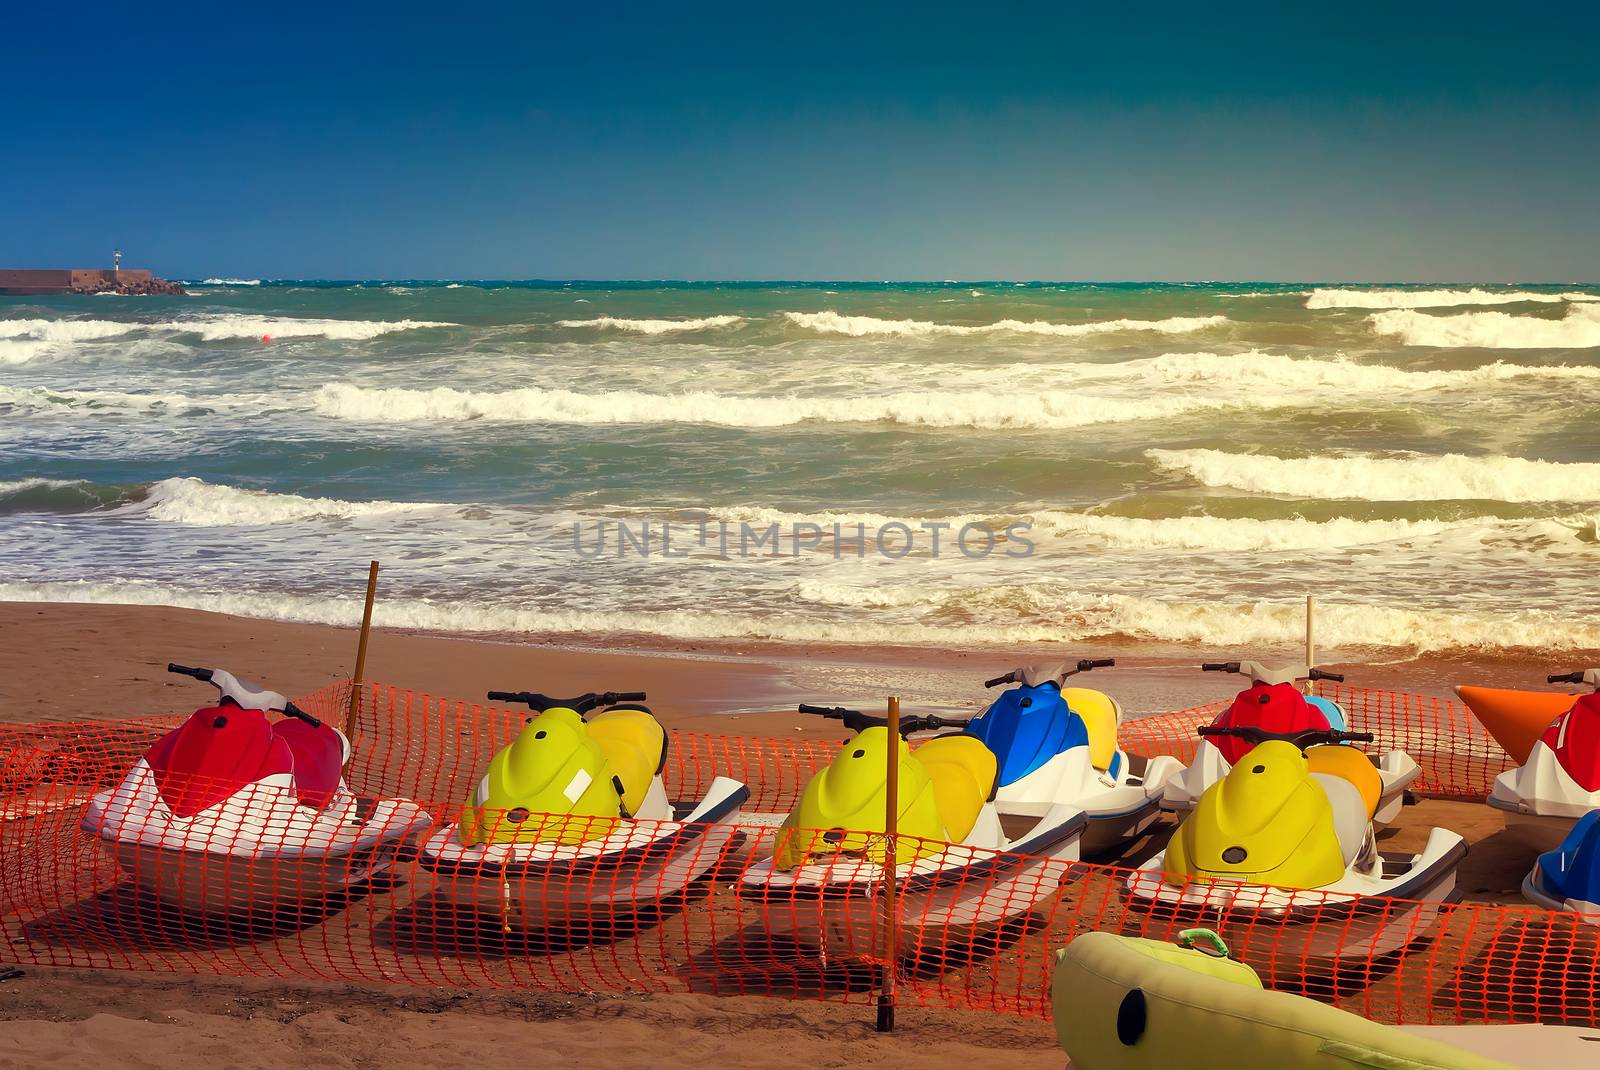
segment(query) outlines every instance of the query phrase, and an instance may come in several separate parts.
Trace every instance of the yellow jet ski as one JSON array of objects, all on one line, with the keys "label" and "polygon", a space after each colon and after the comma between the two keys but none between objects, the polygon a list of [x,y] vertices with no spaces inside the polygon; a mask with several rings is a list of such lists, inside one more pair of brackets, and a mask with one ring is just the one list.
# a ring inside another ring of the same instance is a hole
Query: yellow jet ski
[{"label": "yellow jet ski", "polygon": [[[891,741],[885,721],[853,710],[807,706],[801,711],[835,717],[857,732],[832,762],[809,781],[799,802],[777,831],[772,856],[749,864],[739,882],[740,899],[758,907],[769,934],[841,957],[878,958],[882,944],[883,873],[889,849],[885,833],[887,770],[891,745],[898,754],[897,834],[893,857],[897,891],[897,941],[906,959],[997,930],[1047,900],[1074,868],[1089,818],[1080,808],[1055,804],[1015,841],[1008,838],[993,802],[998,778],[998,759],[978,737],[957,733],[931,739],[912,749],[902,736]],[[898,722],[902,734],[961,725],[935,717],[911,717]]]},{"label": "yellow jet ski", "polygon": [[1228,956],[1228,948],[1213,931],[1187,929],[1176,944],[1099,932],[1084,933],[1057,954],[1052,994],[1053,1016],[1059,1041],[1071,1058],[1068,1070],[1169,1070],[1178,1065],[1200,1070],[1348,1070],[1381,1067],[1410,1070],[1534,1070],[1592,1065],[1600,1035],[1594,1028],[1529,1025],[1389,1026],[1298,995],[1267,990],[1253,968]]},{"label": "yellow jet ski", "polygon": [[1219,923],[1277,927],[1272,939],[1285,976],[1320,970],[1347,960],[1365,960],[1395,951],[1418,938],[1437,917],[1442,904],[1457,901],[1456,871],[1468,848],[1460,835],[1434,827],[1421,854],[1384,854],[1377,850],[1371,824],[1383,791],[1379,772],[1359,749],[1324,744],[1371,740],[1370,734],[1311,729],[1284,740],[1256,727],[1210,727],[1202,734],[1240,737],[1256,746],[1218,782],[1207,790],[1166,847],[1126,880],[1123,891],[1129,909],[1187,920],[1214,919]]},{"label": "yellow jet ski", "polygon": [[673,807],[661,778],[668,740],[664,729],[642,702],[644,693],[591,693],[566,700],[528,692],[489,692],[490,700],[520,702],[537,711],[514,741],[497,753],[466,803],[460,821],[438,830],[423,846],[419,861],[433,875],[437,890],[447,901],[492,915],[520,929],[601,924],[675,897],[714,867],[734,844],[738,831],[733,825],[749,789],[727,776],[714,778],[704,798],[687,807]]}]

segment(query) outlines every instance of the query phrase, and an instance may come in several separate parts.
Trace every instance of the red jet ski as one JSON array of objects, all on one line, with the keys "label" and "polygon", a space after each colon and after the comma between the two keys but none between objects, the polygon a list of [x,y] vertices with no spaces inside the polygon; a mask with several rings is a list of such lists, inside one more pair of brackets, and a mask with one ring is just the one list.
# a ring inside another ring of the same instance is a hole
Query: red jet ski
[{"label": "red jet ski", "polygon": [[1587,685],[1592,691],[1574,699],[1570,708],[1549,722],[1532,745],[1523,765],[1499,774],[1486,802],[1503,813],[1507,828],[1527,845],[1541,851],[1555,850],[1581,817],[1600,806],[1600,667],[1548,676],[1549,682]]},{"label": "red jet ski", "polygon": [[[1238,673],[1251,679],[1251,686],[1238,693],[1230,706],[1212,722],[1212,729],[1250,729],[1263,738],[1290,739],[1308,732],[1344,732],[1348,727],[1343,710],[1328,697],[1302,694],[1296,682],[1323,680],[1342,682],[1344,676],[1303,664],[1268,667],[1253,661],[1202,664],[1203,671]],[[1221,780],[1256,744],[1238,736],[1216,734],[1203,737],[1192,764],[1166,781],[1161,803],[1163,808],[1181,814],[1191,811],[1208,788]],[[1381,782],[1381,792],[1372,822],[1380,825],[1393,821],[1404,804],[1406,788],[1419,776],[1421,767],[1402,750],[1393,750],[1374,760]]]},{"label": "red jet ski", "polygon": [[299,709],[283,695],[255,687],[222,670],[170,665],[169,671],[214,684],[220,692],[219,704],[201,709],[151,747],[117,787],[97,793],[89,803],[81,827],[101,837],[121,867],[138,887],[183,910],[202,914],[257,915],[327,899],[388,869],[401,846],[432,823],[430,816],[409,799],[377,800],[353,795],[341,777],[352,748],[343,733]]}]

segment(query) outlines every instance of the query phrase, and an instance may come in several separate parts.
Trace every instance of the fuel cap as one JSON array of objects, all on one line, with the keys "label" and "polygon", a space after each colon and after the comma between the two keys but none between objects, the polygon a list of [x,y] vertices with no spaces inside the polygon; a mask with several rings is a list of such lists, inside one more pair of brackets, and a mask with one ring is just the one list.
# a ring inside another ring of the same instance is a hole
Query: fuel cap
[{"label": "fuel cap", "polygon": [[1223,861],[1229,864],[1238,864],[1244,862],[1248,856],[1246,850],[1240,846],[1231,846],[1223,851],[1222,856]]}]

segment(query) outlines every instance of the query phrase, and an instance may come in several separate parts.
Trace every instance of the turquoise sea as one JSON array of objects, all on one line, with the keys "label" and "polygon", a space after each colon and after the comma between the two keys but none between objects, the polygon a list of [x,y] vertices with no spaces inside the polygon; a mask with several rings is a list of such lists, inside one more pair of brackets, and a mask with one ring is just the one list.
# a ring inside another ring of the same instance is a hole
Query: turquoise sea
[{"label": "turquoise sea", "polygon": [[1223,649],[1295,636],[1305,593],[1319,595],[1322,642],[1350,651],[1600,648],[1600,287],[1208,284],[364,282],[195,280],[187,297],[0,298],[0,599],[158,603],[293,620],[355,621],[368,559],[385,565],[379,623],[473,633],[556,633],[604,645],[635,633],[679,639],[980,645],[1124,638]]}]

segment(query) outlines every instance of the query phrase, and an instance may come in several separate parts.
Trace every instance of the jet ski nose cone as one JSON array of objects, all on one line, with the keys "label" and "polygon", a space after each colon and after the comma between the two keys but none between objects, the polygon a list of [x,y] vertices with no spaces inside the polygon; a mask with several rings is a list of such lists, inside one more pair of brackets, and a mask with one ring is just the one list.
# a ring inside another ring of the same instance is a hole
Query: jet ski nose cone
[{"label": "jet ski nose cone", "polygon": [[1235,845],[1230,847],[1223,851],[1222,856],[1223,861],[1229,864],[1236,865],[1245,861],[1248,857],[1248,853],[1244,847]]}]

